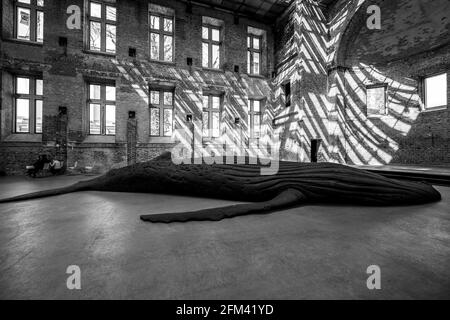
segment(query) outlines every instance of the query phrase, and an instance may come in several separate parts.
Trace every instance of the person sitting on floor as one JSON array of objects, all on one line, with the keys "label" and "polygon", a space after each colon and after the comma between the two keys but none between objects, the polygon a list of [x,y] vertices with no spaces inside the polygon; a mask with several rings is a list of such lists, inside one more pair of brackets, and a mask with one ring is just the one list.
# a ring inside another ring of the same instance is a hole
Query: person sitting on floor
[{"label": "person sitting on floor", "polygon": [[58,174],[62,169],[62,164],[59,160],[53,159],[52,159],[49,164],[49,171],[54,175]]}]

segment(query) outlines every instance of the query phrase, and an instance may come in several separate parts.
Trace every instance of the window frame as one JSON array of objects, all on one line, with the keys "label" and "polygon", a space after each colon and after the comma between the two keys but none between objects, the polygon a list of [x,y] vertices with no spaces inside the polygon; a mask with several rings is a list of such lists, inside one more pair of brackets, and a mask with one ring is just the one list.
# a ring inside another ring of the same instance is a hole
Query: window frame
[{"label": "window frame", "polygon": [[[440,72],[427,75],[423,77],[422,82],[423,94],[422,96],[423,100],[423,105],[424,111],[443,110],[448,108],[448,82],[449,76],[447,71],[442,71],[444,72]],[[427,87],[426,80],[429,78],[437,77],[438,76],[443,76],[441,75],[445,75],[447,87],[446,85],[446,101],[445,105],[430,107],[427,106]]]},{"label": "window frame", "polygon": [[[263,101],[265,100],[261,99],[250,98],[249,97],[248,102],[249,128],[249,138],[252,139],[258,139],[261,137],[262,117],[262,109]],[[260,137],[255,137],[254,134],[254,117],[255,117],[258,116],[260,121],[259,124],[260,128],[259,133]],[[255,100],[259,102],[259,111],[254,111],[254,104]]]},{"label": "window frame", "polygon": [[[366,116],[369,118],[377,118],[382,117],[388,115],[388,108],[389,104],[388,99],[388,84],[386,83],[377,83],[373,84],[369,84],[365,86],[366,101]],[[372,89],[376,89],[378,88],[384,88],[384,108],[383,112],[375,114],[369,114],[368,99],[368,90]]]},{"label": "window frame", "polygon": [[[151,61],[155,61],[169,63],[173,63],[175,56],[175,20],[174,16],[149,11],[148,33],[149,39],[149,57]],[[172,37],[172,60],[164,60],[164,36],[168,36]],[[152,58],[151,53],[152,44],[151,35],[153,33],[158,34],[159,40],[159,58],[157,59]],[[151,29],[151,16],[159,17],[159,29]],[[164,19],[168,19],[172,20],[172,32],[164,31]]]},{"label": "window frame", "polygon": [[[40,76],[18,75],[14,75],[13,86],[13,124],[12,128],[14,134],[42,134],[43,128],[43,123],[44,95],[38,95],[36,91],[37,86],[36,85],[37,80],[42,80],[42,90],[44,90],[44,85],[43,78]],[[29,100],[28,109],[29,117],[28,132],[17,131],[17,100],[20,99]],[[28,79],[29,83],[29,94],[17,93],[18,87],[18,79],[20,78]],[[37,116],[36,107],[36,102],[41,100],[42,104],[42,115],[41,132],[36,131]]]},{"label": "window frame", "polygon": [[[149,93],[149,136],[154,137],[169,138],[173,136],[174,130],[174,113],[175,107],[174,109],[175,99],[175,92],[173,89],[155,88],[150,88]],[[159,109],[159,135],[152,135],[151,121],[152,122],[151,109]],[[171,123],[172,131],[171,129],[172,134],[170,136],[164,135],[164,110],[172,110],[172,116]],[[172,105],[164,105],[164,93],[172,93]],[[153,104],[151,100],[151,92],[153,91],[159,93],[159,104]]]},{"label": "window frame", "polygon": [[[247,37],[247,59],[250,58],[250,59],[247,63],[247,73],[250,75],[261,75],[261,70],[262,48],[262,43],[263,37],[248,32]],[[259,62],[258,71],[256,74],[254,71],[254,53],[260,54],[259,55]],[[255,49],[254,46],[254,39],[258,39],[259,41],[259,49]],[[249,44],[249,38],[250,40],[250,47]]]},{"label": "window frame", "polygon": [[[206,109],[204,106],[204,100],[202,100],[202,138],[207,139],[215,139],[220,138],[221,134],[221,121],[222,99],[222,95],[218,94],[210,93],[206,93],[208,94],[203,94],[202,99],[203,99],[208,96],[208,105]],[[213,125],[213,116],[212,118],[213,113],[218,113],[219,117],[218,126],[218,135],[214,137],[213,130],[214,130]],[[203,126],[203,115],[204,111],[208,113],[208,135],[204,135]],[[219,99],[219,107],[216,109],[213,108],[213,98],[215,97]]]},{"label": "window frame", "polygon": [[[88,51],[96,53],[100,53],[112,55],[116,55],[117,51],[117,32],[118,12],[116,3],[111,3],[99,0],[87,0],[87,45]],[[98,50],[91,48],[91,22],[100,23],[100,49]],[[115,47],[114,52],[107,51],[107,38],[106,29],[107,25],[111,25],[115,27],[116,31],[115,36]],[[91,16],[91,3],[97,4],[101,6],[101,18]],[[116,13],[115,20],[111,20],[107,19],[107,7],[111,7],[115,8]]]},{"label": "window frame", "polygon": [[[203,22],[201,31],[202,47],[202,68],[210,69],[215,70],[220,70],[221,68],[222,56],[222,27],[209,24]],[[212,52],[213,45],[218,45],[219,49],[219,59],[218,66],[217,68],[213,67],[212,55],[213,51]],[[203,45],[204,43],[208,44],[208,66],[204,66],[203,63]],[[214,29],[219,31],[219,41],[216,41],[212,39],[212,30]],[[208,30],[208,39],[204,39],[203,36],[203,28],[207,28]]]},{"label": "window frame", "polygon": [[[117,132],[117,107],[116,103],[117,97],[117,88],[115,84],[111,83],[105,83],[93,81],[87,83],[87,102],[88,134],[91,136],[115,136]],[[96,104],[100,105],[100,133],[91,133],[91,127],[90,125],[91,121],[90,116],[91,104]],[[115,125],[114,134],[110,134],[106,133],[106,106],[113,105],[115,108]],[[100,86],[100,99],[91,99],[91,85]],[[106,100],[106,87],[114,87],[116,95],[115,96],[115,100]]]},{"label": "window frame", "polygon": [[[45,0],[43,6],[39,6],[37,3],[38,0],[30,0],[30,4],[25,3],[14,0],[14,6],[13,4],[14,9],[13,20],[14,26],[13,31],[14,29],[14,39],[20,41],[34,43],[43,45],[45,37],[44,33],[45,33],[44,27],[45,25],[45,11],[44,13],[45,5]],[[22,39],[18,38],[18,8],[29,9],[30,11],[30,30],[29,39]],[[42,12],[44,21],[43,20],[42,33],[42,41],[38,41],[37,36],[37,20],[38,12]]]}]

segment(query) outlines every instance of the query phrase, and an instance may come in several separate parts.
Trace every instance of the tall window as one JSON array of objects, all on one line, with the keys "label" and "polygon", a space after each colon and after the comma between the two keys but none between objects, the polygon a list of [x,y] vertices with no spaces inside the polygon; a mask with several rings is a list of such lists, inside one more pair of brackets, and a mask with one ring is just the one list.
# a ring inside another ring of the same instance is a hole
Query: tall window
[{"label": "tall window", "polygon": [[425,78],[424,85],[425,83],[425,105],[426,109],[438,108],[447,106],[447,74],[443,73],[435,76]]},{"label": "tall window", "polygon": [[116,53],[116,23],[117,19],[116,14],[116,7],[100,2],[91,1],[89,4],[89,49],[93,51],[97,51],[109,53]]},{"label": "tall window", "polygon": [[116,98],[116,90],[115,86],[98,84],[89,84],[88,107],[89,105],[89,134],[94,135],[115,135],[116,131],[116,108],[115,104]]},{"label": "tall window", "polygon": [[220,133],[220,96],[212,95],[204,95],[203,98],[202,129],[203,137],[214,138],[219,137]]},{"label": "tall window", "polygon": [[387,86],[384,84],[378,84],[374,85],[366,86],[366,98],[367,112],[367,116],[374,116],[372,117],[381,116],[387,114],[386,101],[386,94]]},{"label": "tall window", "polygon": [[261,130],[261,101],[259,100],[253,100],[251,98],[248,102],[249,118],[250,138],[260,138]]},{"label": "tall window", "polygon": [[38,78],[30,77],[16,77],[15,80],[15,126],[14,131],[17,133],[42,133],[43,103],[43,80]]},{"label": "tall window", "polygon": [[44,38],[44,0],[15,0],[15,35],[17,39],[27,41],[42,43]]},{"label": "tall window", "polygon": [[150,58],[154,60],[173,62],[173,49],[174,45],[173,26],[173,17],[165,16],[157,14],[151,13],[150,16]]},{"label": "tall window", "polygon": [[251,74],[259,75],[260,73],[260,69],[261,47],[261,38],[262,37],[251,34],[249,34],[247,38],[247,45],[248,49],[247,54],[247,65],[248,73]]},{"label": "tall window", "polygon": [[221,35],[221,31],[219,27],[207,25],[203,25],[202,30],[202,66],[207,68],[220,69],[220,57]]},{"label": "tall window", "polygon": [[166,90],[150,90],[150,135],[152,136],[171,137],[173,132],[173,92]]}]

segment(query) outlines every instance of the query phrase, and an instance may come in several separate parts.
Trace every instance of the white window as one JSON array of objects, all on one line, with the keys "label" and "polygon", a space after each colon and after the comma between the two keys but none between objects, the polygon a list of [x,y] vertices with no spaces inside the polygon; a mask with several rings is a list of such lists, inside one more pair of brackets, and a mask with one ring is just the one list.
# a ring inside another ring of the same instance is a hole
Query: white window
[{"label": "white window", "polygon": [[167,137],[171,137],[173,132],[173,106],[174,104],[173,91],[167,90],[150,90],[150,135],[153,136]]},{"label": "white window", "polygon": [[14,97],[15,112],[14,117],[15,121],[14,132],[19,133],[42,133],[43,113],[43,80],[39,78],[17,76],[15,79],[15,99]]},{"label": "white window", "polygon": [[387,114],[386,97],[386,93],[387,87],[385,84],[379,84],[366,87],[366,95],[367,117],[378,117]]},{"label": "white window", "polygon": [[116,24],[117,20],[116,11],[116,7],[106,3],[90,1],[89,4],[89,45],[89,50],[110,53],[116,53]]},{"label": "white window", "polygon": [[95,84],[91,83],[88,87],[89,127],[89,134],[94,135],[115,135],[116,131],[116,87],[112,85]]},{"label": "white window", "polygon": [[174,33],[173,17],[155,13],[150,13],[150,58],[153,60],[157,60],[171,62],[173,61]]},{"label": "white window", "polygon": [[261,132],[261,104],[262,104],[260,100],[256,100],[250,99],[248,101],[249,124],[250,134],[250,138],[260,138]]},{"label": "white window", "polygon": [[209,25],[202,25],[202,66],[205,68],[220,69],[220,59],[221,37],[221,31],[220,27],[213,26]]},{"label": "white window", "polygon": [[261,50],[262,37],[251,34],[248,34],[247,39],[247,70],[249,74],[259,75],[260,71]]},{"label": "white window", "polygon": [[44,0],[15,0],[15,37],[20,40],[42,43],[44,38]]},{"label": "white window", "polygon": [[219,137],[220,133],[220,108],[221,100],[220,96],[214,95],[204,95],[203,98],[202,126],[203,137],[210,138],[215,138]]},{"label": "white window", "polygon": [[445,73],[434,76],[425,78],[425,108],[428,109],[443,107],[447,107],[447,74]]}]

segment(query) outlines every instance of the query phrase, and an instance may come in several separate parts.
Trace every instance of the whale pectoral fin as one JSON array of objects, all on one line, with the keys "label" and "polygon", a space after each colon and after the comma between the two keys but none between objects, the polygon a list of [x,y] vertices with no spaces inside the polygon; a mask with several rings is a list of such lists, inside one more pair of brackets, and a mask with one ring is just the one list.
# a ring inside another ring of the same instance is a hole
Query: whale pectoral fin
[{"label": "whale pectoral fin", "polygon": [[140,220],[151,222],[162,222],[166,223],[175,222],[200,221],[218,221],[227,218],[252,214],[259,214],[271,212],[271,211],[284,208],[301,203],[302,200],[306,200],[306,197],[300,191],[293,189],[287,189],[274,198],[268,201],[254,203],[234,205],[225,207],[206,209],[197,211],[178,213],[170,213],[158,214],[142,215]]}]

